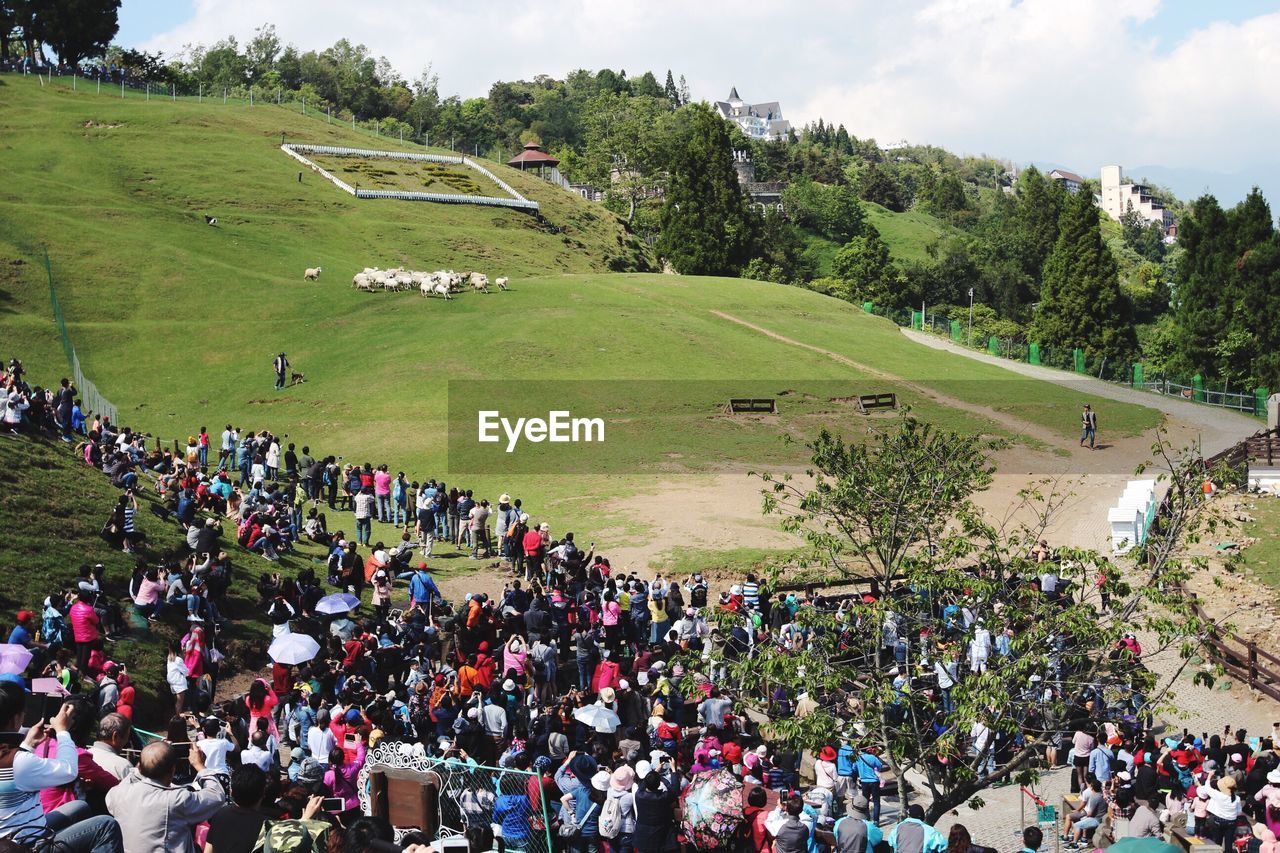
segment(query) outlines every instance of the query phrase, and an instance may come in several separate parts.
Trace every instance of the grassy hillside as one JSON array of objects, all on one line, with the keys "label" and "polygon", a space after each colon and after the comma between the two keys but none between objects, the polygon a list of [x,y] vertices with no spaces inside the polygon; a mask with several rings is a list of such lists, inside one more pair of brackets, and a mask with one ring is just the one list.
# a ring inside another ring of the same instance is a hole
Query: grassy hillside
[{"label": "grassy hillside", "polygon": [[[924,261],[928,259],[927,247],[949,233],[955,233],[955,229],[930,214],[915,210],[899,213],[891,211],[873,202],[863,202],[867,222],[874,226],[890,249],[893,257],[900,262]],[[820,278],[832,276],[832,266],[836,252],[841,248],[840,244],[815,234],[810,234],[809,254],[815,260]]]},{"label": "grassy hillside", "polygon": [[[101,563],[106,567],[105,588],[114,600],[127,602],[127,586],[138,556],[154,565],[158,556],[182,545],[183,537],[175,523],[164,523],[145,509],[155,496],[150,488],[141,494],[137,525],[147,534],[147,542],[137,554],[125,554],[99,537],[99,532],[110,515],[120,492],[111,486],[109,480],[73,456],[70,446],[59,441],[0,438],[0,529],[4,530],[3,560],[5,582],[0,588],[0,607],[8,626],[15,610],[26,608],[40,613],[42,600],[55,590],[73,588],[79,565]],[[136,627],[129,639],[107,644],[106,655],[127,664],[139,694],[134,713],[141,726],[161,725],[156,697],[165,695],[164,676],[167,642],[181,637],[187,626],[176,612],[145,629]],[[226,546],[235,568],[226,614],[235,624],[222,635],[232,669],[247,658],[256,666],[261,664],[256,651],[270,640],[270,628],[253,607],[257,595],[253,585],[266,563],[230,542]],[[307,557],[285,557],[282,571],[292,575]]]},{"label": "grassy hillside", "polygon": [[[277,149],[282,129],[296,141],[368,146],[368,137],[277,108],[138,101],[40,89],[30,82],[7,77],[0,86],[0,167],[9,179],[0,186],[0,322],[8,350],[22,354],[36,375],[60,376],[64,360],[50,321],[47,289],[33,249],[47,242],[71,333],[88,374],[119,407],[123,423],[172,439],[231,421],[245,430],[270,429],[318,452],[389,465],[419,479],[468,473],[465,484],[486,495],[512,490],[557,523],[600,513],[598,496],[626,494],[630,477],[803,463],[803,449],[782,443],[782,436],[811,437],[821,426],[860,435],[866,422],[847,397],[894,389],[923,416],[952,428],[1004,437],[1037,429],[1040,443],[1070,437],[1082,396],[1047,384],[1017,380],[1004,370],[913,345],[888,323],[843,302],[795,288],[731,279],[606,274],[604,270],[640,256],[608,212],[531,177],[503,169],[501,175],[543,205],[547,224],[513,211],[419,203],[357,201],[307,173]],[[610,440],[589,455],[530,455],[525,465],[449,457],[446,439],[450,404],[466,430],[479,402],[530,416],[568,400],[610,416]],[[442,299],[353,291],[349,276],[360,267],[402,263],[422,270],[449,266],[511,276],[513,292]],[[726,417],[718,407],[729,396],[773,396],[783,401],[781,413],[771,418]],[[1107,404],[1109,428],[1132,435],[1158,422],[1153,409]],[[272,389],[271,358],[284,349],[308,381],[279,394]],[[921,240],[929,222],[894,218],[881,231],[890,240]],[[308,266],[325,268],[318,283],[301,280]],[[218,228],[206,227],[200,213],[218,216]]]}]

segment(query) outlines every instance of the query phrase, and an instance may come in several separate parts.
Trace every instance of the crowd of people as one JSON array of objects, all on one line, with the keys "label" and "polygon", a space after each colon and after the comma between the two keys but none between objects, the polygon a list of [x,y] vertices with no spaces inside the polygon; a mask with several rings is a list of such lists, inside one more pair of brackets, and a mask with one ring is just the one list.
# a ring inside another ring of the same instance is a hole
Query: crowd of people
[{"label": "crowd of people", "polygon": [[[384,465],[349,465],[269,431],[199,430],[173,451],[82,409],[68,381],[55,390],[29,386],[16,359],[3,372],[5,423],[14,433],[68,439],[84,464],[102,472],[122,493],[102,535],[111,546],[136,553],[137,568],[119,597],[108,596],[101,566],[84,565],[69,591],[48,596],[40,613],[20,611],[9,640],[32,653],[26,673],[0,677],[0,716],[9,721],[0,754],[0,838],[12,848],[118,851],[382,850],[393,840],[387,821],[364,814],[361,770],[380,743],[483,771],[452,805],[472,850],[667,851],[716,847],[744,852],[963,853],[978,849],[962,824],[940,834],[915,804],[886,821],[881,796],[891,778],[876,746],[851,727],[830,743],[770,742],[740,700],[751,700],[762,715],[799,717],[830,711],[800,683],[754,698],[732,695],[726,671],[767,644],[794,649],[808,640],[799,609],[832,605],[819,595],[776,592],[750,573],[720,591],[698,573],[678,578],[620,568],[567,532],[559,536],[508,493],[490,501],[431,478],[413,479]],[[1271,833],[1280,825],[1280,766],[1272,737],[1154,739],[1136,694],[1116,703],[1088,686],[1062,720],[1034,719],[1056,732],[1043,756],[1046,766],[1068,765],[1081,802],[1062,827],[1072,846],[1162,834],[1175,826],[1204,833],[1230,848],[1242,813]],[[233,569],[224,535],[269,562],[257,579],[258,611],[277,641],[302,633],[315,639],[320,651],[301,663],[276,662],[240,696],[218,690],[220,636]],[[167,651],[165,730],[140,750],[126,648],[112,642],[141,620],[181,620],[185,632]],[[950,686],[1013,653],[1006,630],[988,631],[968,608],[955,603],[941,613],[972,636],[965,654],[938,659],[927,674],[939,725],[946,727]],[[444,547],[496,562],[506,581],[500,594],[473,593],[447,601],[428,568]],[[182,532],[171,549],[146,541],[136,519],[142,493],[151,512]],[[977,725],[969,732],[968,747],[996,762],[1016,747],[1016,738]],[[712,780],[733,798],[720,802],[705,832],[689,824],[690,801],[708,791]],[[285,577],[271,564],[307,542],[319,547],[324,565]],[[70,694],[49,714],[31,710],[31,677],[53,678]],[[1066,595],[1045,542],[1032,555],[1045,569],[1033,584],[1046,596]],[[911,639],[890,620],[881,630],[891,659],[904,660]],[[1026,852],[1041,847],[1040,831],[1031,826],[1023,838]],[[420,832],[399,839],[407,850],[430,842]],[[362,598],[336,608],[331,601],[345,592]],[[1125,637],[1126,652],[1141,656],[1136,638]]]}]

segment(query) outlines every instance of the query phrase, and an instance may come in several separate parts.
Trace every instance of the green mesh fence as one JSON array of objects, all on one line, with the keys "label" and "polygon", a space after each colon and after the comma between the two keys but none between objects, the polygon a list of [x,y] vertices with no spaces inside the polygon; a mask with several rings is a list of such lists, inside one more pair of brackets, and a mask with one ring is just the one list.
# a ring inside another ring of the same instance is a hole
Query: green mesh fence
[{"label": "green mesh fence", "polygon": [[113,424],[119,424],[116,406],[100,393],[96,385],[85,376],[78,356],[67,331],[64,314],[59,301],[50,259],[46,249],[43,260],[47,275],[51,306],[58,331],[71,373],[71,377],[82,401],[82,408],[87,420],[92,421],[94,415],[102,415],[109,418]]}]

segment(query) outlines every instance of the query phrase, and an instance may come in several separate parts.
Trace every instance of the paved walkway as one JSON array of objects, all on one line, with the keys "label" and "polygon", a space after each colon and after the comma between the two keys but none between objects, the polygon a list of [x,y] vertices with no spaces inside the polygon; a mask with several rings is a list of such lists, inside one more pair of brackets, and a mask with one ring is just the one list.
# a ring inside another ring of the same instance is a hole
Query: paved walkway
[{"label": "paved walkway", "polygon": [[902,334],[920,344],[991,364],[1016,373],[1108,399],[1154,408],[1195,429],[1200,433],[1203,453],[1208,456],[1232,446],[1263,427],[1261,421],[1224,409],[1198,404],[1179,398],[1133,389],[1085,376],[999,357],[984,352],[976,351],[928,333],[910,329],[901,329]]}]

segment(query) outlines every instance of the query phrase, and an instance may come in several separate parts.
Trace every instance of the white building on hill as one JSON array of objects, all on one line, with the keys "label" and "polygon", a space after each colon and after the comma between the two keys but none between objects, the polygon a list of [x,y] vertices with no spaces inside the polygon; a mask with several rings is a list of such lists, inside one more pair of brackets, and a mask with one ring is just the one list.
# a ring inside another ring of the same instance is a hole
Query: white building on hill
[{"label": "white building on hill", "polygon": [[738,95],[736,87],[732,87],[727,100],[715,102],[714,107],[723,118],[738,125],[748,137],[760,140],[772,140],[785,139],[791,127],[790,122],[784,119],[778,102],[768,102],[757,104],[746,104]]},{"label": "white building on hill", "polygon": [[1159,224],[1170,237],[1177,233],[1174,216],[1148,188],[1125,180],[1121,165],[1106,165],[1101,168],[1101,186],[1100,203],[1106,213],[1113,219],[1119,221],[1130,207],[1147,222]]}]

